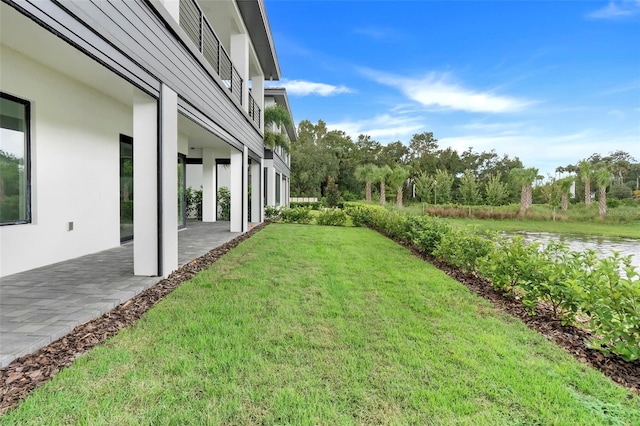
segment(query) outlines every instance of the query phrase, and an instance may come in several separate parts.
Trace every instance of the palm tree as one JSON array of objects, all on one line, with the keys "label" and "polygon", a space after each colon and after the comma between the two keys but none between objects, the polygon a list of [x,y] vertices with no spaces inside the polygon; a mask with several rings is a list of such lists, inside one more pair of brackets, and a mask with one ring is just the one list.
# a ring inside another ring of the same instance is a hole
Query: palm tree
[{"label": "palm tree", "polygon": [[592,164],[585,160],[584,160],[579,163],[578,168],[579,177],[584,184],[585,188],[585,206],[589,208],[591,201],[591,192],[590,185],[591,179],[593,175],[593,171]]},{"label": "palm tree", "polygon": [[397,206],[402,207],[403,203],[403,188],[410,174],[409,168],[404,166],[398,166],[393,168],[391,173],[388,177],[389,184],[396,190],[396,200]]},{"label": "palm tree", "polygon": [[360,181],[365,183],[365,198],[367,202],[371,202],[372,184],[375,180],[378,168],[375,164],[368,163],[357,167],[354,174],[356,180]]},{"label": "palm tree", "polygon": [[602,220],[606,215],[606,189],[608,185],[610,185],[613,176],[611,172],[605,167],[601,167],[593,172],[593,176],[597,186],[599,190],[599,215]]},{"label": "palm tree", "polygon": [[557,181],[557,184],[560,191],[561,197],[561,207],[563,211],[567,211],[568,207],[568,197],[572,186],[574,182],[574,177],[567,177]]},{"label": "palm tree", "polygon": [[264,134],[264,142],[266,147],[272,150],[279,146],[283,148],[288,153],[291,145],[285,132],[282,131],[282,127],[292,126],[292,121],[288,111],[283,105],[274,105],[264,109],[264,125],[265,129]]},{"label": "palm tree", "polygon": [[387,164],[383,167],[379,167],[376,172],[374,182],[379,183],[380,187],[380,205],[386,205],[386,192],[385,188],[386,182],[389,176],[392,172],[391,168]]},{"label": "palm tree", "polygon": [[534,168],[517,168],[511,170],[511,176],[514,182],[521,187],[521,192],[520,211],[519,215],[521,218],[526,216],[526,210],[532,206],[532,192],[533,194],[532,185],[538,175],[538,169]]}]

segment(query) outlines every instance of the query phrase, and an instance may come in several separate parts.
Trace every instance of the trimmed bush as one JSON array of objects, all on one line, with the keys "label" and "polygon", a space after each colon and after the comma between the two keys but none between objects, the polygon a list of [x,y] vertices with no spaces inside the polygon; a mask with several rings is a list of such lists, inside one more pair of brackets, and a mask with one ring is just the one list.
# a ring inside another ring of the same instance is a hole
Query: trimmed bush
[{"label": "trimmed bush", "polygon": [[407,240],[411,243],[423,254],[433,255],[444,235],[451,233],[452,229],[448,222],[439,218],[427,216],[412,216],[408,218],[407,231]]},{"label": "trimmed bush", "polygon": [[437,258],[459,268],[464,271],[470,273],[477,274],[478,270],[479,259],[485,258],[493,251],[494,243],[489,237],[481,235],[475,231],[461,229],[457,229],[441,234],[440,241],[432,254]]},{"label": "trimmed bush", "polygon": [[352,219],[353,225],[357,227],[369,226],[371,223],[371,217],[374,211],[385,211],[384,207],[377,205],[373,205],[358,203],[352,203],[346,202],[342,204],[344,210]]},{"label": "trimmed bush", "polygon": [[477,267],[480,274],[491,282],[495,290],[507,293],[511,293],[516,286],[519,285],[530,265],[530,259],[535,256],[539,246],[539,243],[527,243],[522,236],[517,235],[512,237],[495,237],[492,249],[486,257],[478,259],[478,263]]},{"label": "trimmed bush", "polygon": [[316,222],[318,225],[329,226],[345,226],[347,219],[347,214],[343,211],[339,209],[324,209],[316,218]]},{"label": "trimmed bush", "polygon": [[312,217],[309,208],[300,207],[296,207],[283,210],[281,220],[286,223],[290,223],[307,224],[311,223]]},{"label": "trimmed bush", "polygon": [[291,208],[302,207],[306,207],[311,209],[312,210],[319,210],[323,206],[321,201],[318,201],[314,202],[290,202],[290,204],[289,204]]}]

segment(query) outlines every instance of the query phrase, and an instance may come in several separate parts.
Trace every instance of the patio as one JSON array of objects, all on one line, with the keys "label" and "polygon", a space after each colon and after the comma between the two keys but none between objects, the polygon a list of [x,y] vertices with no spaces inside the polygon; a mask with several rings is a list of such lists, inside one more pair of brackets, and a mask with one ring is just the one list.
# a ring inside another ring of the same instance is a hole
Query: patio
[{"label": "patio", "polygon": [[[159,277],[133,276],[133,242],[115,248],[1,278],[0,289],[0,367],[4,367],[17,358],[33,352],[64,336],[74,328],[105,313],[160,281]],[[208,223],[189,221],[186,228],[178,233],[179,266],[181,266],[242,234],[229,232],[229,222]]]}]

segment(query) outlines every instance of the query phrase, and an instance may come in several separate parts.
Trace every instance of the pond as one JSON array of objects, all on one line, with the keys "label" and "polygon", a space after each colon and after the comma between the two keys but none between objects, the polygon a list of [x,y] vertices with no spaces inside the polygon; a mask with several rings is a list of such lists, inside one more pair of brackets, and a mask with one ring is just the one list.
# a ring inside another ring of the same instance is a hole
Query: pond
[{"label": "pond", "polygon": [[623,256],[633,255],[631,264],[640,270],[640,240],[628,238],[616,238],[596,236],[590,236],[571,234],[537,233],[539,232],[518,232],[517,235],[523,235],[526,241],[534,242],[535,241],[545,245],[552,241],[564,243],[573,251],[583,251],[590,248],[600,255],[609,256],[614,249]]}]

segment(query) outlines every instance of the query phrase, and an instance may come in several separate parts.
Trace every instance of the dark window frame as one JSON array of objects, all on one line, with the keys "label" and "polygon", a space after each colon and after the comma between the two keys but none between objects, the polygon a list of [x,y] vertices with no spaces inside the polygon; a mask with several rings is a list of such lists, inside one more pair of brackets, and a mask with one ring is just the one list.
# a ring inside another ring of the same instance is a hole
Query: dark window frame
[{"label": "dark window frame", "polygon": [[27,219],[9,222],[1,222],[0,226],[8,226],[13,225],[28,224],[32,223],[32,219],[31,172],[31,102],[4,92],[0,91],[0,97],[23,105],[25,109],[25,124],[26,144],[25,153],[26,183],[25,188],[26,218]]}]

